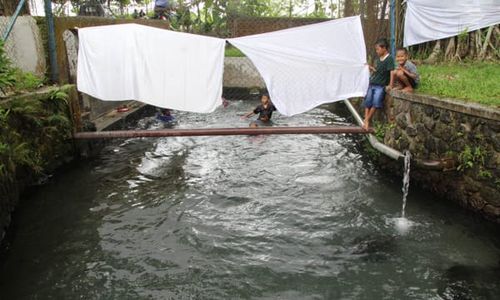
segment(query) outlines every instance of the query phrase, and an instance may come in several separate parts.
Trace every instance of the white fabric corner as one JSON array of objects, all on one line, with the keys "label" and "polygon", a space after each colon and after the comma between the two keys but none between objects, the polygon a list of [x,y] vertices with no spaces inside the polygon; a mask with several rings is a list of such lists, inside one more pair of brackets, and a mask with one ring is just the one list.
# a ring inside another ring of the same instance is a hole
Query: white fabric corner
[{"label": "white fabric corner", "polygon": [[500,23],[500,0],[472,0],[450,1],[422,0],[408,0],[405,19],[404,40],[404,47],[426,42],[455,36],[463,32],[468,32],[487,27]]},{"label": "white fabric corner", "polygon": [[361,23],[359,16],[351,17],[267,33],[230,39],[228,41],[247,55],[257,68],[266,83],[272,102],[282,114],[289,116],[307,111],[321,104],[332,102],[352,97],[365,96],[369,82],[369,72],[366,63],[366,54],[364,38]]},{"label": "white fabric corner", "polygon": [[96,98],[107,101],[136,100],[160,107],[202,113],[211,113],[221,104],[225,39],[221,39],[176,32],[135,24],[116,25],[92,27],[79,29],[79,44],[77,85],[79,90]]}]

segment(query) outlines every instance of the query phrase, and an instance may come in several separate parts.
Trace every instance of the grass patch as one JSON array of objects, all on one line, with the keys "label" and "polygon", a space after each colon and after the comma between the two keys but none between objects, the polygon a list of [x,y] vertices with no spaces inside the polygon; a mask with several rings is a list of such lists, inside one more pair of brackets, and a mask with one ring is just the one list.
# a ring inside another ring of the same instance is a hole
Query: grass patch
[{"label": "grass patch", "polygon": [[33,91],[43,86],[45,81],[44,78],[41,78],[31,73],[27,72],[26,73],[20,70],[21,69],[17,69],[13,72],[15,72],[15,80],[14,89],[18,92],[26,92]]},{"label": "grass patch", "polygon": [[227,45],[225,49],[225,57],[245,57],[245,55],[238,49],[230,45]]},{"label": "grass patch", "polygon": [[500,74],[500,66],[498,63],[484,62],[468,62],[466,63],[461,63],[429,65],[423,65],[419,66],[419,72],[421,75],[421,82],[417,91],[420,93],[463,100],[467,102],[474,102],[490,106],[500,107],[500,86],[499,82]]}]

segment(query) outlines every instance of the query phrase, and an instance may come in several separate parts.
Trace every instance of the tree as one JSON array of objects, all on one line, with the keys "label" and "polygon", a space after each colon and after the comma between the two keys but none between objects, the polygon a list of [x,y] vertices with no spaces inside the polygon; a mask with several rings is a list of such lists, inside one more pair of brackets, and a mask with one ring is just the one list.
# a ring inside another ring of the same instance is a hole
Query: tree
[{"label": "tree", "polygon": [[[19,2],[18,0],[0,0],[0,5],[3,9],[3,14],[7,16],[9,16],[13,15],[16,9]],[[23,7],[20,12],[20,15],[28,15],[30,14],[29,1],[26,1]]]}]

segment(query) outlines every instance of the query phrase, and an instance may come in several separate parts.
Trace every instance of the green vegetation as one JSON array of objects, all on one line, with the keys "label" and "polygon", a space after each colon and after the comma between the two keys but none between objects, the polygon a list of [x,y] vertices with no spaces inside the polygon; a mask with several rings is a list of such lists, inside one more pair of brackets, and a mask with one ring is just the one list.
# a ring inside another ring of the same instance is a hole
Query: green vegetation
[{"label": "green vegetation", "polygon": [[18,168],[25,168],[39,174],[46,166],[44,158],[56,156],[67,151],[68,144],[63,141],[71,137],[71,126],[68,114],[67,94],[58,88],[47,95],[41,95],[38,100],[31,97],[22,97],[8,101],[0,102],[0,179],[11,178],[15,175]]},{"label": "green vegetation", "polygon": [[19,69],[16,69],[14,73],[14,77],[15,83],[13,89],[14,89],[16,93],[36,90],[44,85],[44,79],[37,76],[33,74],[28,72],[24,72]]},{"label": "green vegetation", "polygon": [[[51,92],[0,100],[0,180],[14,181],[20,168],[29,174],[42,172],[46,165],[47,158],[69,152],[68,143],[64,141],[70,137],[72,128],[69,118],[69,106],[67,102],[68,94],[61,89],[55,89]],[[0,89],[4,94],[10,92],[16,93],[34,89],[39,87],[43,81],[32,74],[26,73],[12,67],[11,63],[5,53],[2,43],[0,41]]]},{"label": "green vegetation", "polygon": [[42,86],[45,80],[30,73],[23,72],[22,70],[13,67],[5,51],[3,41],[0,41],[0,90],[3,94],[7,94],[10,92],[16,93],[26,91],[31,91],[36,89]]},{"label": "green vegetation", "polygon": [[374,122],[374,127],[373,125],[375,132],[375,136],[380,142],[384,142],[384,139],[387,131],[395,127],[396,126],[395,123],[390,123]]},{"label": "green vegetation", "polygon": [[459,164],[457,168],[458,171],[465,172],[466,169],[477,169],[477,175],[482,178],[492,178],[493,174],[488,170],[485,169],[485,162],[486,152],[481,146],[477,146],[473,148],[466,144],[463,151],[458,154],[458,160]]},{"label": "green vegetation", "polygon": [[459,99],[469,102],[475,102],[486,105],[500,107],[500,86],[499,82],[500,74],[500,67],[498,63],[490,62],[468,62],[466,63],[438,64],[439,65],[423,65],[419,66],[419,72],[421,75],[421,83],[418,89],[418,93],[429,94],[444,97]]},{"label": "green vegetation", "polygon": [[238,49],[232,46],[226,46],[225,51],[225,56],[228,57],[244,57],[245,55]]}]

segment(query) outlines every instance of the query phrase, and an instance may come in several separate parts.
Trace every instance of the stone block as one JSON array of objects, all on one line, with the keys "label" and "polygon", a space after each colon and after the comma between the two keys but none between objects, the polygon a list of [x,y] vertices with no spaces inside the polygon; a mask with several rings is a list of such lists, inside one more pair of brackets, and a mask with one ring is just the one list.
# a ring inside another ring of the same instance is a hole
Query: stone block
[{"label": "stone block", "polygon": [[428,136],[425,141],[424,144],[426,149],[431,152],[435,152],[436,150],[436,143],[435,138],[431,137],[433,136]]},{"label": "stone block", "polygon": [[423,123],[426,129],[430,131],[434,131],[433,130],[435,126],[435,122],[432,118],[428,117],[424,117],[426,118],[423,118]]},{"label": "stone block", "polygon": [[396,123],[400,128],[405,129],[407,126],[408,125],[406,116],[404,115],[406,114],[399,114],[396,118]]},{"label": "stone block", "polygon": [[407,135],[411,137],[415,137],[417,134],[418,133],[416,128],[413,126],[408,126],[407,125],[406,130]]},{"label": "stone block", "polygon": [[473,209],[478,211],[483,209],[486,204],[487,204],[482,198],[480,194],[481,193],[473,193],[468,199],[468,203]]},{"label": "stone block", "polygon": [[425,114],[430,117],[432,117],[434,113],[434,108],[432,106],[426,105],[424,109]]},{"label": "stone block", "polygon": [[499,206],[495,206],[487,204],[486,204],[483,209],[484,212],[488,215],[493,217],[498,218],[500,217],[500,208]]},{"label": "stone block", "polygon": [[437,150],[439,154],[445,154],[448,150],[449,152],[449,144],[442,140],[438,140],[437,145]]},{"label": "stone block", "polygon": [[500,191],[494,188],[487,186],[483,185],[479,191],[483,199],[489,204],[500,207]]}]

